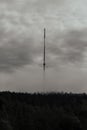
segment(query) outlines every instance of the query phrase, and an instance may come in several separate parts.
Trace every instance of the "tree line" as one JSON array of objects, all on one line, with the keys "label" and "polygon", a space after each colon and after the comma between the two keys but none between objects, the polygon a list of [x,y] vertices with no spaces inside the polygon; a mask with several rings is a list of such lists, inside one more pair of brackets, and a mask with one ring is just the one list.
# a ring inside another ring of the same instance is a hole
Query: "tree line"
[{"label": "tree line", "polygon": [[32,94],[26,93],[5,92],[0,92],[0,130],[86,130],[87,128],[87,96],[85,93],[83,94],[62,93],[36,93]]}]

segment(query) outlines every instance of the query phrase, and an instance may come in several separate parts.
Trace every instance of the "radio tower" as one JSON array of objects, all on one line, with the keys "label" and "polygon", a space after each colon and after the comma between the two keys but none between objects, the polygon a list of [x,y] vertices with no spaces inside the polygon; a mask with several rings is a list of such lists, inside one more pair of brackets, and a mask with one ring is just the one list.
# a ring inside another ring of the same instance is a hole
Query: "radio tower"
[{"label": "radio tower", "polygon": [[44,49],[43,62],[43,69],[45,73],[46,62],[45,59],[46,53],[45,55],[46,51],[45,52],[46,47],[45,43],[46,37],[46,29],[44,27]]},{"label": "radio tower", "polygon": [[46,44],[45,46],[46,42],[46,29],[44,27],[44,42],[43,55],[43,92],[47,91],[46,90],[45,88],[46,86],[46,71],[45,73],[46,65]]}]

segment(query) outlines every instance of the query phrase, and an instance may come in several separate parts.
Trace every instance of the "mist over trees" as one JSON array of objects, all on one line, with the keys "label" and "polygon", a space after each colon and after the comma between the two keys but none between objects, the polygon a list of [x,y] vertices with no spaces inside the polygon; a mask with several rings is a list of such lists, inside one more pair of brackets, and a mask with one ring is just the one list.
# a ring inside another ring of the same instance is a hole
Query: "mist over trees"
[{"label": "mist over trees", "polygon": [[65,93],[61,93],[39,94],[18,93],[4,92],[0,92],[0,130],[42,130],[86,130],[87,128],[87,95],[85,94],[74,94],[70,93],[70,94]]}]

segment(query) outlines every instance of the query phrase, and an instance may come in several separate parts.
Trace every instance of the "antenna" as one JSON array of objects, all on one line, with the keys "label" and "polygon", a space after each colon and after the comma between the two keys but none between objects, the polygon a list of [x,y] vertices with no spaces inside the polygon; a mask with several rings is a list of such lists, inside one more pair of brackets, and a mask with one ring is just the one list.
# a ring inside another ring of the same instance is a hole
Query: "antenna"
[{"label": "antenna", "polygon": [[45,72],[46,63],[45,59],[46,53],[45,55],[46,51],[45,53],[46,45],[45,46],[46,35],[46,29],[44,27],[44,49],[43,62],[43,69]]}]

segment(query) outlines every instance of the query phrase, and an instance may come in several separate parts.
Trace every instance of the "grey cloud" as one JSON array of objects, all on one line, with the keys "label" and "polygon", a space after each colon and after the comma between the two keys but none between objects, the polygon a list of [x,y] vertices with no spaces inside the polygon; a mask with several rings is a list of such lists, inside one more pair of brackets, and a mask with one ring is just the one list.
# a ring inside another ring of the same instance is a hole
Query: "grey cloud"
[{"label": "grey cloud", "polygon": [[[42,57],[43,51],[43,44],[40,45],[40,43],[42,39],[39,40],[39,35],[41,36],[42,34],[38,32],[41,31],[41,29],[37,27],[38,30],[36,35],[35,33],[34,26],[32,30],[32,28],[27,21],[28,20],[30,19],[31,21],[30,23],[33,25],[31,18],[32,17],[30,14],[30,17],[26,19],[24,17],[24,13],[23,16],[20,12],[16,11],[16,10],[11,13],[9,11],[7,7],[8,13],[6,13],[6,9],[2,14],[2,16],[0,20],[0,45],[3,44],[0,47],[0,71],[8,71],[13,70],[16,68],[21,67],[25,65],[33,63],[33,62],[38,64],[43,62],[41,60],[37,62],[36,63],[37,58]],[[50,32],[48,32],[49,34],[49,38],[47,38],[46,45],[46,49],[47,53],[46,55],[47,65],[48,67],[52,66],[59,66],[59,61],[61,65],[66,63],[70,63],[74,64],[83,62],[83,54],[85,51],[85,47],[87,47],[87,40],[86,36],[87,32],[86,29],[84,30],[79,30],[81,31],[76,30],[67,32],[63,35],[58,32],[57,31],[52,35],[53,39],[49,40],[50,38]],[[39,0],[35,2],[39,4],[40,1]],[[43,3],[45,4],[44,0],[41,4]],[[49,0],[46,2],[49,3]],[[58,2],[56,0],[54,1]],[[58,37],[57,34],[57,32],[58,33]],[[52,0],[51,3],[53,2]],[[33,33],[34,30],[34,35]]]},{"label": "grey cloud", "polygon": [[[45,0],[47,1],[43,0],[37,0],[34,4],[36,11],[40,14],[44,14],[44,12],[49,12],[49,10],[55,10],[55,6],[58,7],[62,7],[60,6],[66,3],[64,0]],[[49,9],[48,10],[48,8],[49,8]]]},{"label": "grey cloud", "polygon": [[[30,27],[28,23],[28,26],[23,18],[23,17],[19,12],[15,10],[10,12],[10,11],[6,6],[3,10],[0,8],[2,12],[1,11],[0,18],[0,72],[11,72],[18,68],[28,64],[32,64],[34,59],[33,52],[33,45],[34,41],[32,37],[29,35],[31,35],[29,31],[30,30],[29,27]],[[11,1],[9,0],[8,0],[9,2]]]},{"label": "grey cloud", "polygon": [[[87,40],[86,36],[87,32],[86,30],[74,31],[76,30],[72,31],[71,31],[63,35],[62,33],[61,37],[58,37],[58,38],[54,35],[52,40],[51,38],[51,44],[49,40],[47,41],[46,46],[46,57],[47,67],[57,67],[62,65],[63,64],[70,63],[76,65],[77,63],[81,63],[80,64],[84,62],[83,60],[84,58],[84,53],[87,46]],[[3,45],[0,45],[0,71],[11,71],[17,68],[22,67],[29,64],[35,64],[35,63],[39,65],[39,64],[41,65],[42,64],[42,60],[38,61],[35,61],[39,58],[43,57],[43,45],[37,44],[36,45],[36,47],[34,43],[36,42],[33,40],[33,36],[31,39],[25,37],[24,35],[23,39],[21,35],[20,37],[11,38],[9,41],[9,37],[5,44],[3,42]],[[38,40],[37,39],[36,44]],[[61,40],[61,44],[60,42]],[[53,40],[54,39],[56,40]]]},{"label": "grey cloud", "polygon": [[84,54],[85,50],[86,52],[87,42],[87,30],[83,30],[77,31],[79,30],[75,31],[72,31],[67,34],[64,39],[64,43],[62,47],[65,48],[66,51],[63,52],[63,56],[64,54],[63,58],[69,62],[76,63],[74,62],[79,62],[79,63],[83,62]]},{"label": "grey cloud", "polygon": [[4,45],[0,46],[0,71],[10,72],[19,67],[21,67],[25,65],[30,64],[33,62],[32,57],[31,50],[31,46],[29,49],[29,46],[23,43],[23,44],[18,43],[17,41],[11,41],[13,40],[9,41],[12,43],[8,43],[3,46]]},{"label": "grey cloud", "polygon": [[[54,65],[55,67],[56,65],[57,64],[58,66],[64,64],[68,64],[68,63],[76,65],[78,64],[81,65],[79,64],[84,64],[85,60],[84,62],[84,53],[86,52],[87,44],[87,30],[85,29],[81,30],[72,30],[68,32],[64,33],[66,34],[61,34],[60,38],[59,36],[55,36],[56,34],[54,36],[52,40],[51,39],[51,44],[47,43],[48,44],[47,47],[48,55],[52,54],[51,55],[51,56],[53,55],[55,59],[54,59],[53,58]],[[51,59],[47,58],[48,59],[50,64],[53,64],[53,63],[50,62],[53,62],[49,60]],[[55,64],[54,60],[56,61],[56,64]],[[60,61],[60,65],[59,63]]]},{"label": "grey cloud", "polygon": [[50,5],[54,5],[55,4],[56,5],[57,3],[57,7],[58,6],[64,3],[66,1],[62,0],[53,0],[55,1],[51,0],[45,0],[47,1],[43,0],[37,0],[36,3],[42,6],[45,5],[45,6]]},{"label": "grey cloud", "polygon": [[32,36],[32,30],[29,25],[26,24],[26,20],[24,20],[24,16],[22,16],[19,12],[15,11],[17,10],[9,12],[8,8],[6,6],[5,9],[1,12],[0,16],[0,72],[11,72],[20,67],[23,67],[24,65],[31,64],[33,63],[38,54],[36,50],[37,47],[34,46],[35,41],[34,36],[33,34]]},{"label": "grey cloud", "polygon": [[23,12],[27,12],[31,11],[31,14],[33,12],[30,10],[34,10],[32,11],[35,12],[34,15],[36,12],[40,14],[41,12],[41,14],[49,10],[48,9],[51,5],[52,7],[57,6],[58,7],[67,2],[64,1],[66,0],[0,0],[1,3],[6,3],[9,7],[9,8],[13,9],[11,8],[22,11]]}]

